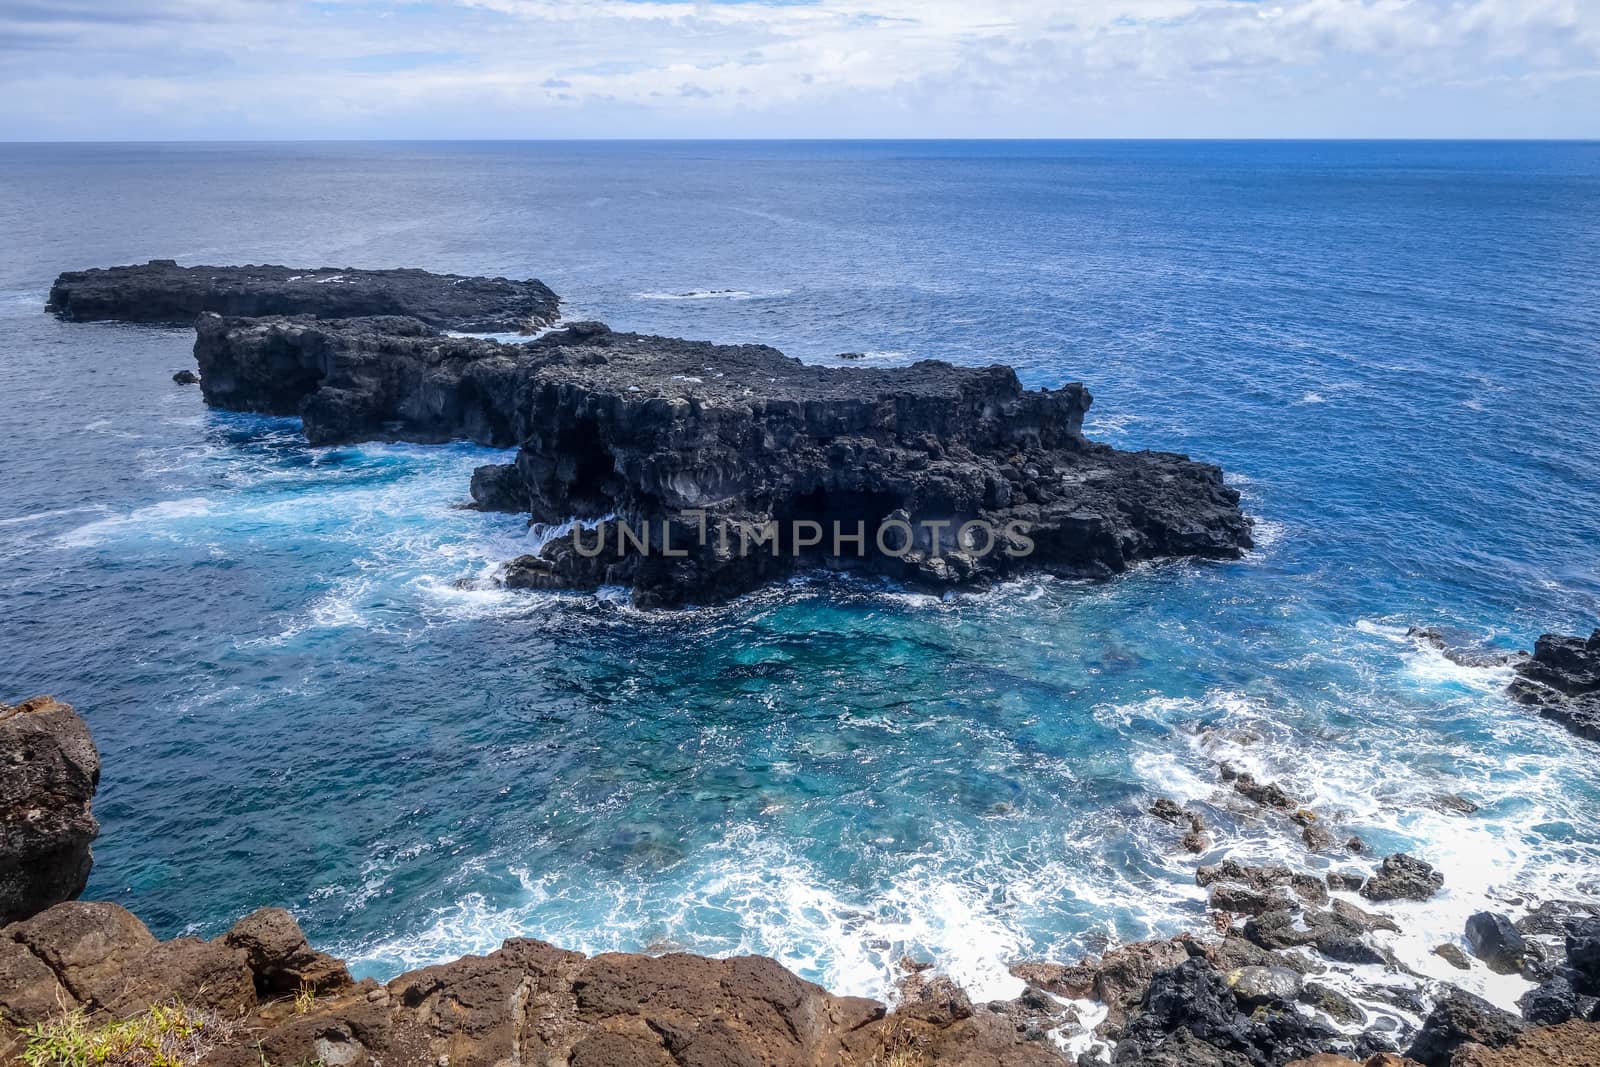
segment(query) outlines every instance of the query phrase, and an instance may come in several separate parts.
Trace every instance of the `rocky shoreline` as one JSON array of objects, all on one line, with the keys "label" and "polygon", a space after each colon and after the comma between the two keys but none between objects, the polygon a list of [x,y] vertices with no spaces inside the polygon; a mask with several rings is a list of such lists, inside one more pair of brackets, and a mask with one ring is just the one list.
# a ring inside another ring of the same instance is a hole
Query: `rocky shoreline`
[{"label": "rocky shoreline", "polygon": [[[1084,439],[1081,424],[1092,398],[1082,384],[1026,391],[1008,366],[958,367],[932,360],[893,369],[808,365],[762,345],[725,345],[614,332],[600,323],[570,323],[521,345],[447,334],[406,300],[375,296],[329,305],[330,286],[288,286],[272,276],[248,315],[218,314],[215,304],[241,304],[266,268],[197,268],[214,288],[198,290],[186,279],[168,294],[174,268],[164,264],[61,276],[51,306],[74,315],[104,288],[115,293],[94,303],[96,317],[156,318],[174,308],[197,309],[195,353],[206,402],[217,407],[299,416],[313,444],[384,440],[435,443],[459,439],[518,451],[515,463],[480,468],[470,486],[477,507],[528,514],[531,523],[576,528],[507,565],[505,583],[513,588],[590,589],[625,586],[641,608],[723,601],[803,570],[830,568],[881,575],[924,588],[979,587],[1030,568],[1068,577],[1106,577],[1147,559],[1235,559],[1252,546],[1251,525],[1219,468],[1177,454],[1121,451]],[[396,303],[406,314],[375,314],[366,309]],[[421,272],[369,272],[372,287],[395,275]],[[314,307],[296,305],[301,292],[315,294]]]},{"label": "rocky shoreline", "polygon": [[[1218,784],[1267,826],[1299,838],[1307,854],[1335,865],[1250,865],[1225,856],[1196,864],[1195,881],[1209,892],[1211,930],[1116,946],[1074,964],[1019,960],[1011,970],[1026,988],[1013,1000],[975,1003],[933,964],[904,959],[894,1003],[832,995],[768,959],[610,953],[589,957],[530,939],[511,939],[495,952],[409,972],[386,983],[353,980],[343,962],[312,948],[288,912],[263,908],[215,938],[157,941],[136,918],[114,903],[75,901],[82,882],[45,879],[29,896],[6,898],[10,923],[0,928],[0,1056],[13,1063],[42,1048],[58,1032],[184,1013],[183,1044],[168,1063],[248,1067],[270,1064],[600,1065],[791,1064],[1140,1065],[1148,1067],[1405,1067],[1550,1067],[1600,1063],[1600,909],[1578,902],[1531,902],[1520,921],[1491,911],[1471,916],[1460,938],[1435,950],[1455,967],[1518,975],[1530,984],[1515,1014],[1409,969],[1384,943],[1399,927],[1386,905],[1435,898],[1449,875],[1402,853],[1373,862],[1360,839],[1341,834],[1279,787],[1222,765]],[[98,762],[81,720],[65,704],[43,697],[0,709],[0,744],[30,791],[10,791],[2,815],[36,825],[17,869],[48,873],[65,854],[88,861],[88,797],[61,794],[62,753],[73,753],[73,783]],[[1208,826],[1201,812],[1161,798],[1148,815],[1183,836],[1173,847],[1206,852]]]}]

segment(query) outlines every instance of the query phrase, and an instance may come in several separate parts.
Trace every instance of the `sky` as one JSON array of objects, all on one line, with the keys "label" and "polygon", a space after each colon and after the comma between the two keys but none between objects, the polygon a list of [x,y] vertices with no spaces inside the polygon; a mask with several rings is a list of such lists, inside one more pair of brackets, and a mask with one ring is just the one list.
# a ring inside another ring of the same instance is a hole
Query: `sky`
[{"label": "sky", "polygon": [[1085,137],[1600,137],[1600,0],[609,0],[0,0],[0,140],[128,140],[354,138]]}]

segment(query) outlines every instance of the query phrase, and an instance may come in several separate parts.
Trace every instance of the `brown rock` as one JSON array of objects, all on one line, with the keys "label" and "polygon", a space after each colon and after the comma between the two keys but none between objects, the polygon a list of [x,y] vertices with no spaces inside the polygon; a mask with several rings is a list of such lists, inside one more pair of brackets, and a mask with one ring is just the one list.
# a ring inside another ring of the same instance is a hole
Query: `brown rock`
[{"label": "brown rock", "polygon": [[26,947],[15,941],[0,937],[0,1018],[25,1026],[42,1022],[53,1016],[77,1006],[77,1000],[60,984],[52,970]]},{"label": "brown rock", "polygon": [[911,976],[900,983],[901,1000],[896,1010],[897,1015],[929,1023],[937,1027],[945,1027],[973,1016],[974,1010],[969,998],[952,980],[945,976],[926,976],[919,973]]},{"label": "brown rock", "polygon": [[0,926],[30,917],[55,904],[78,897],[86,884],[92,864],[90,845],[99,830],[89,806],[99,780],[100,762],[87,726],[70,706],[43,695],[13,706],[0,704],[0,831]]},{"label": "brown rock", "polygon": [[141,922],[124,908],[105,902],[73,902],[60,903],[28,920],[9,926],[5,932],[47,964],[74,997],[90,1007],[102,1006],[119,991],[123,971],[149,953],[158,943]]},{"label": "brown rock", "polygon": [[1289,1062],[1285,1067],[1363,1067],[1359,1062],[1337,1055],[1323,1053]]},{"label": "brown rock", "polygon": [[311,947],[292,915],[281,908],[262,908],[236,923],[221,939],[227,946],[245,952],[258,992],[263,995],[288,994],[304,989],[325,993],[351,984],[351,978],[343,962]]},{"label": "brown rock", "polygon": [[119,979],[95,999],[115,1017],[126,1018],[153,1005],[177,1001],[194,1008],[212,1011],[227,1019],[240,1018],[257,1004],[253,978],[243,951],[187,937],[156,944],[147,952],[123,963]]},{"label": "brown rock", "polygon": [[1457,1051],[1451,1067],[1593,1067],[1600,1062],[1600,1023],[1572,1021],[1558,1025],[1534,1029],[1526,1032],[1499,1049],[1490,1049],[1480,1045],[1468,1045]]},{"label": "brown rock", "polygon": [[1024,961],[1010,965],[1010,973],[1030,986],[1068,999],[1083,999],[1092,997],[1097,970],[1096,966],[1082,962],[1071,965],[1035,961]]},{"label": "brown rock", "polygon": [[1143,999],[1156,972],[1174,968],[1190,957],[1183,941],[1174,939],[1136,942],[1109,951],[1103,957],[1095,981],[1094,996],[1106,1004],[1108,1010],[1107,1023],[1120,1025]]}]

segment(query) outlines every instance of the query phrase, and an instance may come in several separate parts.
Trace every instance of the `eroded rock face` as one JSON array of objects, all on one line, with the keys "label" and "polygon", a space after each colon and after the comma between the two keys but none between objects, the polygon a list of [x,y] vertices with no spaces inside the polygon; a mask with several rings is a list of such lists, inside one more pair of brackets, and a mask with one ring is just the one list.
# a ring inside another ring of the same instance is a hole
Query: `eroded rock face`
[{"label": "eroded rock face", "polygon": [[762,345],[729,346],[612,332],[599,323],[577,323],[520,346],[447,336],[415,320],[380,318],[321,321],[305,318],[235,319],[204,315],[197,324],[196,352],[207,400],[214,405],[301,416],[311,441],[464,439],[519,450],[514,473],[497,464],[474,478],[474,498],[484,508],[526,507],[534,521],[556,525],[575,518],[603,523],[577,539],[559,538],[508,572],[508,584],[541,588],[631,587],[640,607],[721,600],[806,568],[825,566],[867,571],[935,587],[978,584],[1030,567],[1077,577],[1117,574],[1139,560],[1181,556],[1234,558],[1251,544],[1249,526],[1218,468],[1170,453],[1125,453],[1084,440],[1080,427],[1091,398],[1081,384],[1027,392],[1007,366],[973,368],[928,361],[900,369],[809,366]]},{"label": "eroded rock face", "polygon": [[409,316],[440,328],[471,332],[528,332],[556,320],[559,298],[539,281],[441,275],[414,269],[364,270],[348,268],[299,269],[281,266],[181,267],[171,260],[153,260],[145,264],[61,273],[51,289],[46,308],[66,319],[189,324],[203,312],[240,316],[307,315],[321,319],[386,315]]},{"label": "eroded rock face", "polygon": [[98,784],[101,763],[87,727],[70,706],[43,695],[15,705],[0,705],[0,925],[27,918],[57,903],[77,897],[86,885],[92,864],[91,843],[98,833],[98,825],[91,812],[91,801]]},{"label": "eroded rock face", "polygon": [[1588,638],[1548,634],[1539,637],[1532,657],[1516,665],[1518,677],[1511,685],[1510,692],[1514,698],[1537,709],[1541,715],[1561,724],[1574,733],[1591,741],[1600,741],[1600,629],[1596,629]]},{"label": "eroded rock face", "polygon": [[656,957],[610,953],[590,958],[530,939],[510,939],[496,952],[407,973],[387,984],[351,981],[342,963],[311,948],[288,912],[263,908],[211,942],[185,938],[159,943],[130,913],[111,903],[68,902],[0,932],[0,1061],[17,1049],[17,1029],[77,1009],[122,1018],[149,1005],[173,1000],[243,1023],[202,1059],[210,1067],[260,1067],[260,1063],[443,1064],[453,1067],[658,1065],[662,1067],[749,1064],[795,1067],[850,1063],[982,1064],[988,1067],[1059,1067],[1064,1062],[1049,1042],[1021,1034],[1011,1013],[974,1006],[947,977],[917,973],[906,980],[903,1007],[892,1014],[877,1000],[833,996],[764,957],[717,959],[681,954]]}]

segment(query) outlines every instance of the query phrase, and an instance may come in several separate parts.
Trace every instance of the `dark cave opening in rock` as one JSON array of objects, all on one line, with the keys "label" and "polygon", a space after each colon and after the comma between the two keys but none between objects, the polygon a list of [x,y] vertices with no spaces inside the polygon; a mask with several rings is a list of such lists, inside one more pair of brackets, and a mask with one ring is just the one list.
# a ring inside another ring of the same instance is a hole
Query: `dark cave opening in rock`
[{"label": "dark cave opening in rock", "polygon": [[614,455],[607,446],[597,421],[587,416],[565,427],[558,436],[556,445],[557,475],[564,488],[571,515],[590,519],[613,511],[618,485]]},{"label": "dark cave opening in rock", "polygon": [[[881,556],[877,543],[879,527],[890,514],[904,505],[902,499],[894,493],[818,489],[791,499],[788,507],[776,514],[784,550],[789,551],[798,533],[809,538],[812,530],[797,531],[797,523],[814,522],[820,527],[820,543],[802,547],[797,554],[823,557],[831,563],[847,565],[854,560]],[[891,533],[888,544],[896,547],[903,542]]]}]

